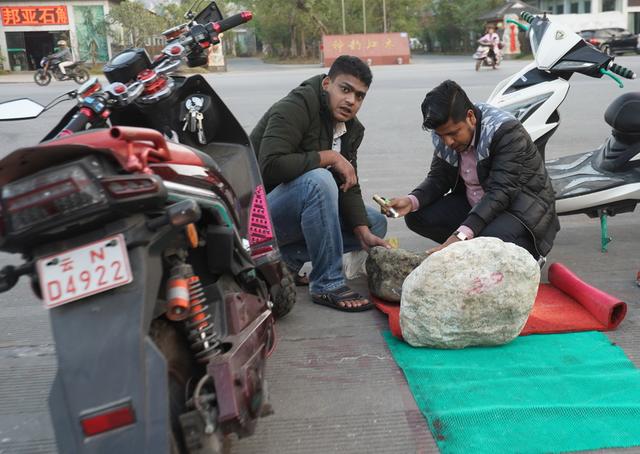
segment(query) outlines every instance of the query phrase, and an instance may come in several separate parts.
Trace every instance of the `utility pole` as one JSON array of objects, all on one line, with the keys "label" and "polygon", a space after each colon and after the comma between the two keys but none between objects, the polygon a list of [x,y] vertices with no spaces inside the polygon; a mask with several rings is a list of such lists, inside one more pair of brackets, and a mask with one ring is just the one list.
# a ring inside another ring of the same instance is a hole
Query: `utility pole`
[{"label": "utility pole", "polygon": [[363,29],[364,29],[363,33],[365,34],[367,33],[366,28],[366,0],[362,0],[363,8]]},{"label": "utility pole", "polygon": [[342,8],[342,29],[343,35],[346,35],[346,30],[345,11],[345,7],[344,0],[341,0]]},{"label": "utility pole", "polygon": [[386,7],[386,0],[382,0],[383,10],[383,27],[384,33],[387,33],[387,26]]}]

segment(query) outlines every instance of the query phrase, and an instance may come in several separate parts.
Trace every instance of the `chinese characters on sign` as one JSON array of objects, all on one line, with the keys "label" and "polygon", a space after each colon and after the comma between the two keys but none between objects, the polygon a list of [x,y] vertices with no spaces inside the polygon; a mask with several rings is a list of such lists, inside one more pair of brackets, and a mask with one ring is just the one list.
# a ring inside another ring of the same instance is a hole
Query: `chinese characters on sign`
[{"label": "chinese characters on sign", "polygon": [[410,58],[410,54],[407,35],[404,33],[391,33],[381,34],[376,34],[329,35],[323,35],[323,62],[324,66],[329,66],[339,55],[346,54],[357,56],[365,61],[369,64],[391,64],[408,63]]},{"label": "chinese characters on sign", "polygon": [[65,25],[69,24],[66,6],[61,5],[57,6],[29,6],[13,7],[15,6],[0,7],[2,18],[2,25],[7,26],[60,25]]}]

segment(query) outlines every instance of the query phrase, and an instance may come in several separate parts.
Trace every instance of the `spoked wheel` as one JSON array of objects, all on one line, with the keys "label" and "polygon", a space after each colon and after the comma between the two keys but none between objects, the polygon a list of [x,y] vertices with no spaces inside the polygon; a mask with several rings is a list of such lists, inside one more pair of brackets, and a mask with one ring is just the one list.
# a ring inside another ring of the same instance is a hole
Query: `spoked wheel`
[{"label": "spoked wheel", "polygon": [[81,84],[82,84],[88,80],[90,76],[88,71],[85,69],[80,69],[76,70],[72,76],[76,83]]},{"label": "spoked wheel", "polygon": [[50,73],[46,72],[42,69],[38,69],[34,75],[34,80],[36,84],[40,86],[44,86],[48,85],[51,81],[52,77]]}]

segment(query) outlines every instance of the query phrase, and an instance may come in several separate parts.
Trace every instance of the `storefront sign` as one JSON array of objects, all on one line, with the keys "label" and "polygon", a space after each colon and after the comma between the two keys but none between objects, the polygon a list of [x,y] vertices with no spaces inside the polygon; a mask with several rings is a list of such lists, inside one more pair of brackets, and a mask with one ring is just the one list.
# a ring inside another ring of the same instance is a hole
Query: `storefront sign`
[{"label": "storefront sign", "polygon": [[391,33],[381,34],[376,34],[329,35],[324,35],[322,39],[323,59],[324,66],[330,66],[337,57],[344,54],[356,56],[360,58],[369,64],[408,64],[410,58],[409,41],[406,33]]},{"label": "storefront sign", "polygon": [[2,24],[5,26],[31,26],[54,25],[66,25],[69,23],[66,6],[61,5],[57,6],[14,6],[0,7],[0,11],[2,16]]}]

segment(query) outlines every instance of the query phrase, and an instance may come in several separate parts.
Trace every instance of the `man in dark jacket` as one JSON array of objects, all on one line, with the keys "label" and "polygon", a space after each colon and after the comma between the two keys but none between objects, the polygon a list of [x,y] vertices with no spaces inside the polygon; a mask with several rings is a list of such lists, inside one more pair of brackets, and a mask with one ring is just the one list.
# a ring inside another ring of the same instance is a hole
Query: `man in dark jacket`
[{"label": "man in dark jacket", "polygon": [[560,225],[555,210],[554,193],[542,157],[521,123],[510,114],[487,104],[472,104],[460,86],[448,79],[427,94],[422,104],[423,128],[431,131],[435,148],[430,170],[427,177],[409,196],[393,199],[390,203],[405,219],[410,229],[441,244],[427,252],[435,252],[454,242],[481,236],[496,237],[523,247],[542,262],[550,250]]},{"label": "man in dark jacket", "polygon": [[266,189],[268,204],[283,258],[296,277],[305,261],[311,261],[313,268],[309,277],[312,300],[316,303],[349,312],[371,309],[372,305],[366,298],[348,288],[343,274],[342,253],[377,246],[389,246],[382,238],[386,232],[386,219],[380,212],[364,205],[358,181],[356,160],[358,148],[363,138],[364,128],[356,117],[372,80],[370,69],[357,57],[341,56],[334,62],[327,75],[320,75],[307,80],[270,108],[251,133],[251,141],[256,151]]}]

